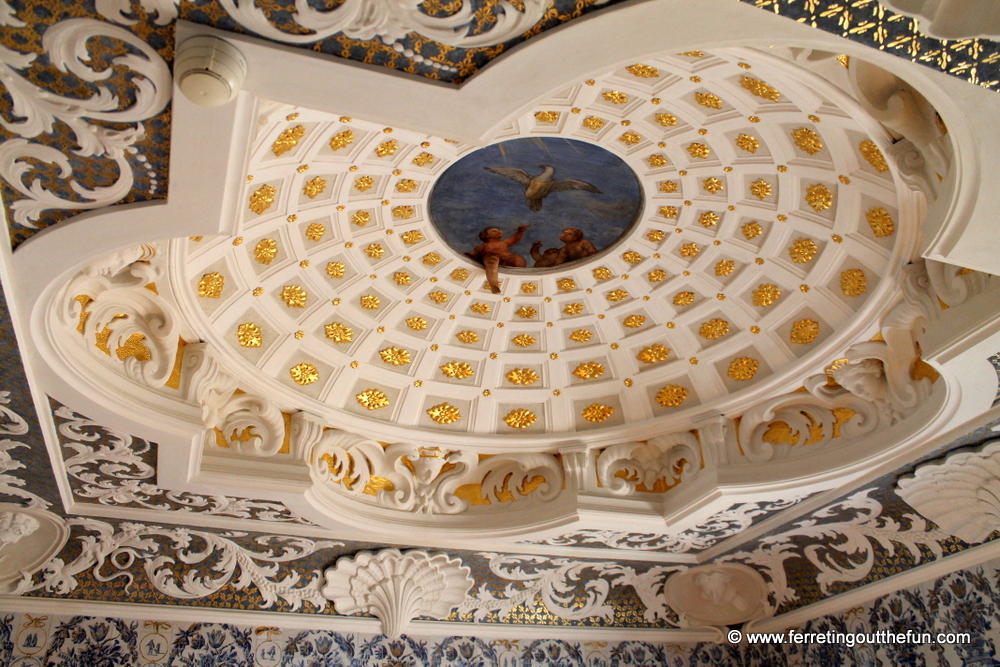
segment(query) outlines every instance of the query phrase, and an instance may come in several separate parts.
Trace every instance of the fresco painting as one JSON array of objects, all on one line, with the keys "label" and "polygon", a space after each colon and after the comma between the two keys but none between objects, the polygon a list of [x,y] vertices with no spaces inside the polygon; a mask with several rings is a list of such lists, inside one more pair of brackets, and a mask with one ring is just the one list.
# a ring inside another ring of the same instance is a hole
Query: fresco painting
[{"label": "fresco painting", "polygon": [[585,142],[553,137],[536,137],[501,142],[470,153],[450,167],[437,182],[429,200],[430,217],[446,241],[459,253],[485,266],[491,284],[499,270],[548,268],[588,258],[614,245],[636,223],[642,208],[642,189],[633,171],[622,159],[603,148]]}]

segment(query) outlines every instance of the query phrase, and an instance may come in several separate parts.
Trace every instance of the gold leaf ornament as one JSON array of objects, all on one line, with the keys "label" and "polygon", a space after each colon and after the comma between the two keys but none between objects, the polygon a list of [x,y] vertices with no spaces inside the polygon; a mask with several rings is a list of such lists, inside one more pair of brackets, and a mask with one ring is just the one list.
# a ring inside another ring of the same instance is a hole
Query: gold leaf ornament
[{"label": "gold leaf ornament", "polygon": [[289,371],[291,377],[295,383],[301,386],[305,386],[314,383],[319,380],[319,373],[317,368],[312,364],[304,362],[292,367]]},{"label": "gold leaf ornament", "polygon": [[833,194],[824,184],[814,184],[807,188],[805,198],[807,203],[817,212],[821,212],[830,208],[833,204]]},{"label": "gold leaf ornament", "polygon": [[521,347],[529,347],[535,344],[537,341],[534,337],[528,334],[520,334],[511,339],[511,340],[516,346]]},{"label": "gold leaf ornament", "polygon": [[221,274],[217,272],[211,272],[203,275],[198,284],[198,293],[200,297],[219,299],[225,285],[225,277]]},{"label": "gold leaf ornament", "polygon": [[269,265],[277,255],[277,244],[274,239],[266,238],[258,242],[254,249],[254,256],[257,262],[265,265]]},{"label": "gold leaf ornament", "polygon": [[745,134],[740,134],[735,141],[737,147],[746,152],[754,154],[760,149],[760,143],[758,139],[751,135]]},{"label": "gold leaf ornament", "polygon": [[505,423],[512,428],[519,429],[525,429],[532,425],[537,419],[536,415],[531,410],[523,409],[515,409],[508,412],[504,419]]},{"label": "gold leaf ornament", "polygon": [[537,373],[534,370],[525,368],[514,368],[505,375],[506,378],[511,384],[523,386],[528,386],[539,380]]},{"label": "gold leaf ornament", "polygon": [[750,191],[752,195],[762,201],[764,200],[772,194],[772,187],[769,183],[762,179],[754,180],[750,185]]},{"label": "gold leaf ornament", "polygon": [[866,161],[879,173],[883,173],[890,168],[884,156],[876,144],[870,140],[864,140],[859,145],[859,151]]},{"label": "gold leaf ornament", "polygon": [[305,134],[305,128],[301,124],[294,127],[285,129],[272,144],[271,150],[274,155],[278,157],[291,150],[296,146]]},{"label": "gold leaf ornament", "polygon": [[658,392],[655,398],[656,402],[665,407],[676,407],[682,404],[688,395],[688,390],[678,385],[666,385]]},{"label": "gold leaf ornament", "polygon": [[325,333],[326,337],[336,343],[349,343],[353,341],[353,329],[345,324],[338,322],[335,322],[325,325]]},{"label": "gold leaf ornament", "polygon": [[723,337],[729,333],[730,326],[727,321],[716,318],[703,322],[699,330],[699,335],[705,339],[714,340]]},{"label": "gold leaf ornament", "polygon": [[237,330],[237,338],[239,343],[242,347],[253,348],[258,348],[262,346],[263,340],[261,328],[255,323],[250,322],[240,324]]},{"label": "gold leaf ornament", "polygon": [[865,273],[860,269],[849,269],[842,272],[841,276],[840,285],[842,293],[846,296],[859,296],[867,291],[867,281]]},{"label": "gold leaf ornament", "polygon": [[811,156],[817,154],[823,149],[824,144],[819,134],[808,128],[796,128],[791,132],[791,136],[796,146],[801,150]]},{"label": "gold leaf ornament", "polygon": [[431,407],[426,412],[434,422],[445,425],[455,423],[461,419],[461,414],[459,409],[446,402]]},{"label": "gold leaf ornament", "polygon": [[639,78],[659,78],[659,71],[654,67],[638,63],[624,68],[632,75]]},{"label": "gold leaf ornament", "polygon": [[788,249],[789,255],[794,263],[802,264],[807,263],[813,259],[818,251],[818,248],[815,242],[807,238],[797,238]]},{"label": "gold leaf ornament", "polygon": [[752,293],[752,302],[754,306],[763,307],[769,306],[776,302],[781,297],[781,291],[776,285],[764,283],[759,285]]},{"label": "gold leaf ornament", "polygon": [[866,219],[875,236],[881,238],[887,237],[893,234],[894,230],[894,222],[888,211],[884,208],[880,207],[876,207],[868,211],[866,215]]},{"label": "gold leaf ornament", "polygon": [[305,183],[302,193],[311,199],[315,198],[325,190],[327,186],[327,181],[318,176]]},{"label": "gold leaf ornament", "polygon": [[384,363],[394,366],[399,366],[411,363],[411,355],[407,350],[393,346],[380,350],[379,355]]},{"label": "gold leaf ornament", "polygon": [[608,406],[603,404],[596,403],[586,406],[583,410],[581,416],[586,420],[595,423],[600,423],[605,421],[611,417],[615,410],[612,406]]},{"label": "gold leaf ornament", "polygon": [[815,321],[807,318],[793,323],[790,332],[790,342],[797,344],[807,344],[812,342],[818,337],[820,330],[819,324]]},{"label": "gold leaf ornament", "polygon": [[376,389],[367,389],[355,395],[358,403],[368,410],[375,410],[389,406],[390,402],[386,394],[380,390]]},{"label": "gold leaf ornament", "polygon": [[671,352],[670,349],[661,344],[655,344],[644,348],[638,353],[636,358],[641,362],[647,364],[659,363],[667,360]]},{"label": "gold leaf ornament", "polygon": [[604,366],[596,361],[580,363],[573,372],[574,375],[581,379],[595,379],[604,374],[605,370]]},{"label": "gold leaf ornament", "polygon": [[759,368],[759,362],[749,357],[740,357],[732,361],[729,365],[727,371],[728,376],[733,380],[742,381],[748,380],[753,378]]},{"label": "gold leaf ornament", "polygon": [[278,191],[273,186],[265,184],[252,193],[249,200],[249,206],[250,210],[259,215],[263,214],[274,202]]},{"label": "gold leaf ornament", "polygon": [[771,101],[776,102],[780,100],[780,92],[765,82],[761,80],[745,76],[741,76],[741,86],[756,96]]},{"label": "gold leaf ornament", "polygon": [[451,361],[440,367],[442,374],[449,378],[463,380],[475,374],[473,367],[468,363],[465,362]]},{"label": "gold leaf ornament", "polygon": [[713,109],[720,110],[722,109],[722,100],[717,96],[711,93],[699,93],[695,92],[694,96],[697,103],[702,106]]},{"label": "gold leaf ornament", "polygon": [[324,225],[319,223],[311,223],[306,227],[305,234],[306,238],[317,243],[322,239],[326,232],[326,229]]},{"label": "gold leaf ornament", "polygon": [[354,138],[353,131],[349,130],[346,130],[334,135],[329,142],[329,146],[333,151],[337,151],[353,143]]}]

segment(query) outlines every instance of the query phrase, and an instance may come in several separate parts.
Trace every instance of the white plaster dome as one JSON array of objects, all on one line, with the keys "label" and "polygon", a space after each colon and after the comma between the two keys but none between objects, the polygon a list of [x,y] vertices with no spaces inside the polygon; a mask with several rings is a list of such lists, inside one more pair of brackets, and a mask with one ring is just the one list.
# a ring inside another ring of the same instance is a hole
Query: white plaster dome
[{"label": "white plaster dome", "polygon": [[837,88],[780,60],[747,49],[721,49],[654,56],[583,80],[532,105],[492,133],[491,143],[526,137],[560,137],[596,144],[624,159],[640,180],[644,198],[638,222],[611,252],[545,271],[504,274],[501,294],[491,294],[482,269],[454,250],[432,225],[426,203],[436,181],[451,164],[482,147],[303,109],[262,117],[240,201],[240,236],[174,241],[171,266],[187,319],[233,374],[285,404],[392,438],[427,429],[445,442],[464,440],[461,433],[538,443],[554,435],[603,429],[608,437],[675,429],[704,415],[738,412],[756,397],[792,390],[833,361],[844,348],[875,333],[878,316],[896,301],[895,276],[912,252],[916,216],[910,200],[898,197],[895,170],[883,157],[890,137]]}]

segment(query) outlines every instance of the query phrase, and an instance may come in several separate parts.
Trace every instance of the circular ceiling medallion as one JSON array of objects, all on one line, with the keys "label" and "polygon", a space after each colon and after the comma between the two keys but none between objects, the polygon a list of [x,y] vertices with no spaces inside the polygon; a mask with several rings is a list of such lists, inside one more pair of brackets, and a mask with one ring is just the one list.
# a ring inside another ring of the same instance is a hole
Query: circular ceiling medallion
[{"label": "circular ceiling medallion", "polygon": [[642,188],[634,171],[618,156],[599,145],[572,139],[545,136],[513,139],[470,152],[450,166],[435,183],[428,204],[431,222],[448,245],[460,254],[480,263],[491,253],[498,258],[500,271],[521,268],[550,269],[598,255],[616,244],[635,226],[642,208]]}]

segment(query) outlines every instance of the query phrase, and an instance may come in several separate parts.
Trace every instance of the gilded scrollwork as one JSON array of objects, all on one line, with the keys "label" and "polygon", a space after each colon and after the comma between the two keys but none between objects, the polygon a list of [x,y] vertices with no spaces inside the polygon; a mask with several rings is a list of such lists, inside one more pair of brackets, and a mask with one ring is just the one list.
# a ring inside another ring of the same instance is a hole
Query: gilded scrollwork
[{"label": "gilded scrollwork", "polygon": [[678,433],[651,439],[644,442],[629,442],[613,445],[602,450],[597,457],[595,466],[596,478],[601,488],[612,494],[621,496],[639,493],[659,493],[697,475],[701,465],[701,457],[697,439],[692,433]]}]

